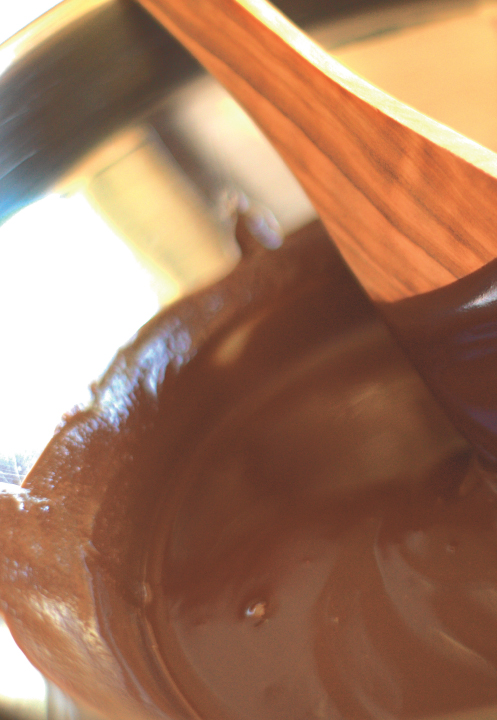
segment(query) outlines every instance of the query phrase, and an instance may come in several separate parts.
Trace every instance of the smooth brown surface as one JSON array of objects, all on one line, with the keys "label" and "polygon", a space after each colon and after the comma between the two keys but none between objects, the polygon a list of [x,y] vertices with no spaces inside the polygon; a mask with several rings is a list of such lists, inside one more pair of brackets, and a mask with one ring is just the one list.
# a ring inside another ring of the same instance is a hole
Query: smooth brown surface
[{"label": "smooth brown surface", "polygon": [[[446,420],[418,387],[408,387],[399,356],[350,280],[329,270],[328,280],[293,298],[251,328],[250,336],[231,364],[217,345],[197,357],[201,370],[208,379],[216,362],[225,368],[218,381],[233,400],[223,416],[178,463],[172,477],[174,486],[158,514],[157,535],[148,574],[150,623],[169,672],[200,718],[212,720],[315,718],[361,720],[376,718],[433,718],[489,706],[497,701],[497,616],[494,599],[497,588],[497,487],[495,476],[474,464],[471,450],[453,436],[445,447]],[[254,380],[264,365],[272,368],[278,367],[271,382]],[[307,343],[292,348],[304,330]],[[171,483],[169,470],[163,480]]]},{"label": "smooth brown surface", "polygon": [[68,692],[112,718],[195,720],[271,719],[476,718],[497,700],[496,608],[497,578],[497,496],[495,476],[472,464],[472,451],[444,416],[315,222],[275,251],[263,250],[253,240],[250,219],[238,222],[238,236],[245,258],[228,278],[158,314],[118,356],[94,392],[93,405],[68,417],[21,488],[0,488],[0,593],[2,610],[17,641],[38,667]]},{"label": "smooth brown surface", "polygon": [[[308,441],[319,437],[308,418],[312,380],[303,377],[299,394],[280,392],[249,411],[239,413],[204,442],[181,477],[184,495],[176,516],[165,510],[168,529],[159,582],[150,585],[154,606],[153,622],[163,656],[178,685],[203,719],[325,719],[428,718],[486,706],[497,701],[497,615],[493,599],[497,589],[496,488],[484,482],[461,493],[468,454],[454,454],[414,483],[384,476],[376,487],[344,488],[331,468],[339,466],[354,439],[360,456],[360,433],[345,435],[338,426],[348,409],[330,418],[325,444]],[[323,371],[312,379],[318,384],[319,398],[312,401],[319,433],[322,406],[330,396],[336,413],[337,389]],[[318,466],[324,461],[328,474]]]},{"label": "smooth brown surface", "polygon": [[396,336],[418,368],[422,376],[453,421],[483,457],[495,467],[497,460],[497,261],[493,261],[476,272],[444,288],[382,307],[384,315],[395,329]]},{"label": "smooth brown surface", "polygon": [[305,188],[341,253],[373,300],[391,301],[441,287],[477,269],[495,257],[494,231],[497,209],[496,155],[423,116],[371,86],[337,63],[264,0],[184,0],[139,0],[142,5],[169,30],[226,86],[255,119]]}]

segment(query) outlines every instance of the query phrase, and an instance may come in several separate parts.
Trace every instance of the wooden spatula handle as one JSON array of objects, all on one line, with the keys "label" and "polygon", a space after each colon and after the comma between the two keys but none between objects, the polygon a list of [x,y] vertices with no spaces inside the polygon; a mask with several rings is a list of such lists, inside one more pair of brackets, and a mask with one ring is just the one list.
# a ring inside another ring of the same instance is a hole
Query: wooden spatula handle
[{"label": "wooden spatula handle", "polygon": [[391,301],[443,286],[479,268],[497,255],[497,155],[398,102],[351,73],[310,40],[265,0],[139,0],[142,5],[189,49],[251,114],[302,184],[348,264],[374,301]]}]

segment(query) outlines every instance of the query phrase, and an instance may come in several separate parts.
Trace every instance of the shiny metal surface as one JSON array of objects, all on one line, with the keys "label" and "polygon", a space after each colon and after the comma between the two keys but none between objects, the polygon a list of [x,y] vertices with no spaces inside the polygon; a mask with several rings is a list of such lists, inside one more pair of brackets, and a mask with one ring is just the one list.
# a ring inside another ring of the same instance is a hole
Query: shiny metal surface
[{"label": "shiny metal surface", "polygon": [[5,217],[36,198],[88,151],[114,131],[135,120],[161,99],[166,89],[180,82],[196,68],[187,54],[132,3],[107,0],[88,0],[62,3],[42,20],[40,27],[29,31],[26,38],[15,38],[2,48],[0,63],[3,69],[0,91],[0,149],[0,216]]},{"label": "shiny metal surface", "polygon": [[[51,435],[60,415],[88,397],[88,385],[102,373],[114,353],[161,305],[227,271],[236,260],[227,214],[230,191],[242,190],[272,210],[286,231],[311,218],[313,211],[299,187],[249,119],[215,82],[204,76],[191,58],[130,0],[66,0],[32,26],[0,47],[0,284],[2,356],[0,367],[0,483],[20,483]],[[446,113],[442,120],[449,123],[460,106],[461,89],[448,90],[446,75],[441,78],[442,89],[424,93],[416,66],[438,68],[448,61],[433,56],[433,48],[445,46],[449,59],[461,28],[481,48],[477,66],[471,70],[483,91],[478,108],[452,124],[490,145],[496,113],[484,82],[497,68],[491,32],[496,14],[494,3],[463,2],[370,3],[363,1],[300,2],[289,0],[281,6],[299,22],[311,23],[321,40],[354,69],[373,70],[374,81],[427,105],[420,110]],[[0,624],[0,712],[14,711],[17,718],[82,718],[87,716],[52,689],[47,693],[38,673],[15,664],[8,634]],[[452,36],[446,23],[431,42],[422,29],[453,20]],[[414,49],[394,63],[403,42]],[[18,676],[23,675],[22,692],[14,693]],[[401,82],[410,66],[410,81]],[[337,17],[332,24],[323,22],[329,16]]]}]

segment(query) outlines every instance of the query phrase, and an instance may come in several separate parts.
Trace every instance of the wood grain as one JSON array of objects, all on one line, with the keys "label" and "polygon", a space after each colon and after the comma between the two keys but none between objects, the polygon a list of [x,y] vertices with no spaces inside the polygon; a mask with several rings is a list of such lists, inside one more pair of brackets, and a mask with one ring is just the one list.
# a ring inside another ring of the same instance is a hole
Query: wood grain
[{"label": "wood grain", "polygon": [[348,264],[374,301],[392,301],[440,287],[481,267],[497,255],[496,229],[497,211],[497,155],[415,111],[368,84],[338,63],[264,0],[139,0],[142,5],[190,50],[251,114],[302,184]]}]

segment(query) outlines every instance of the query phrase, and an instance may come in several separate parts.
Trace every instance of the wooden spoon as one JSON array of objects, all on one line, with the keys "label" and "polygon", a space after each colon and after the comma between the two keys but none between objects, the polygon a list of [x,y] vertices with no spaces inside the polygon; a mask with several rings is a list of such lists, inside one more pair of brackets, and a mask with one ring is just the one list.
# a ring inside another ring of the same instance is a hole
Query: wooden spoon
[{"label": "wooden spoon", "polygon": [[481,267],[497,255],[497,244],[494,240],[497,216],[497,155],[376,89],[333,59],[265,0],[138,0],[142,5],[190,50],[251,114],[302,184],[349,266],[374,301],[392,301],[441,287]]}]

